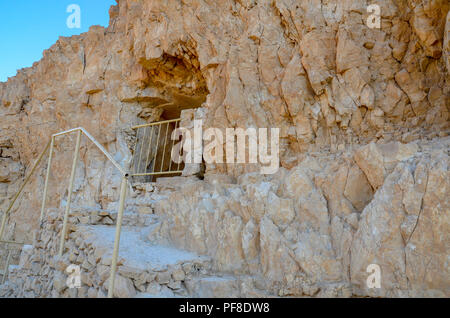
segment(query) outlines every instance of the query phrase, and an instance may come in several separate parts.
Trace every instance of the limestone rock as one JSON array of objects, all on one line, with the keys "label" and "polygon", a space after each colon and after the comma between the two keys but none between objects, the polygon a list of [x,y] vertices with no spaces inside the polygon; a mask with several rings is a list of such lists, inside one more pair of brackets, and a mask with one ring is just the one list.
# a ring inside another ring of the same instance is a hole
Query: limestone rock
[{"label": "limestone rock", "polygon": [[[126,200],[122,245],[141,235],[152,242],[205,256],[204,260],[165,264],[149,270],[128,262],[133,253],[120,254],[116,296],[133,298],[138,292],[167,297],[200,295],[227,297],[254,295],[329,297],[370,296],[448,296],[448,189],[450,29],[449,1],[381,1],[381,29],[368,27],[366,1],[319,0],[204,1],[120,0],[110,10],[110,25],[106,28],[95,26],[82,35],[61,38],[43,54],[43,58],[0,85],[0,210],[4,211],[51,134],[83,125],[125,169],[133,169],[136,140],[143,137],[130,127],[180,116],[190,130],[194,119],[203,119],[204,128],[280,128],[280,168],[275,175],[260,175],[259,164],[205,164],[185,165],[183,177],[161,178],[148,185],[149,178],[130,178],[133,190]],[[13,257],[19,268],[11,268],[9,283],[0,288],[0,295],[19,297],[105,297],[112,256],[112,242],[87,230],[112,231],[116,221],[121,174],[92,144],[83,144],[77,171],[66,251],[60,260],[57,256],[62,210],[67,200],[67,178],[72,161],[73,143],[58,138],[49,187],[48,207],[42,225],[39,220],[45,169],[40,166],[9,216],[5,237],[32,245]],[[79,292],[64,288],[63,272],[72,262],[82,266],[83,289]],[[382,290],[367,289],[367,267],[379,263],[382,271]],[[136,249],[154,249],[140,240]],[[0,248],[0,260],[7,253]]]},{"label": "limestone rock", "polygon": [[367,204],[372,200],[373,196],[373,191],[364,173],[357,166],[353,166],[348,173],[346,184],[344,192],[345,197],[349,200],[358,211],[362,211]]},{"label": "limestone rock", "polygon": [[450,71],[450,10],[448,14],[447,13],[446,24],[444,34],[444,42],[443,44],[444,56],[447,69],[447,75]]},{"label": "limestone rock", "polygon": [[311,31],[305,35],[300,45],[300,47],[302,54],[302,63],[307,72],[312,87],[317,95],[321,95],[326,85],[333,77],[332,69],[333,71],[335,68],[335,60],[336,44],[334,36],[328,32],[322,31]]},{"label": "limestone rock", "polygon": [[[416,169],[424,169],[411,163],[399,163],[395,169],[375,195],[374,200],[364,209],[359,228],[355,236],[352,246],[352,259],[351,270],[352,280],[364,294],[383,296],[396,296],[407,295],[418,297],[426,294],[427,290],[444,290],[448,283],[446,264],[445,241],[449,241],[447,234],[435,236],[443,228],[448,227],[449,217],[438,212],[448,210],[448,199],[443,195],[448,189],[448,154],[442,151],[437,151],[430,159],[426,169],[428,176],[423,202],[419,208],[418,214],[408,214],[408,210],[403,203],[406,194],[402,190],[405,179],[404,175],[405,171],[409,174]],[[371,263],[381,266],[382,274],[381,289],[368,289],[359,278]],[[436,209],[436,204],[444,209]],[[430,266],[437,270],[428,270]],[[421,197],[416,199],[422,201]]]},{"label": "limestone rock", "polygon": [[[136,290],[131,279],[122,276],[117,274],[116,277],[114,285],[114,295],[115,297],[124,298],[132,298],[137,295],[136,294]],[[109,277],[108,279],[105,283],[105,287],[109,287]]]},{"label": "limestone rock", "polygon": [[370,183],[375,190],[379,188],[383,184],[385,176],[393,169],[398,162],[405,160],[414,156],[418,150],[417,144],[404,144],[397,142],[392,142],[390,143],[377,145],[377,144],[372,143],[359,149],[355,154],[354,160],[365,174]]},{"label": "limestone rock", "polygon": [[375,190],[379,188],[384,182],[384,178],[386,173],[384,166],[383,157],[380,151],[375,144],[372,143],[368,145],[361,148],[355,155],[355,160],[359,167],[365,174],[371,185]]}]

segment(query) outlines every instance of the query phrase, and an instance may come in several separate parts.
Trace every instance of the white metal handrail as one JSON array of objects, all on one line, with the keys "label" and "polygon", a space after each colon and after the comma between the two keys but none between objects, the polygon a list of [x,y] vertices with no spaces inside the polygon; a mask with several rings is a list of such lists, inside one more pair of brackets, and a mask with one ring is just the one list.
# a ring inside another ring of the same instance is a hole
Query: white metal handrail
[{"label": "white metal handrail", "polygon": [[0,244],[6,244],[8,252],[7,255],[6,260],[3,271],[1,273],[3,276],[1,282],[1,284],[4,284],[9,273],[9,267],[11,260],[12,256],[12,252],[8,245],[13,245],[22,247],[25,244],[21,243],[12,241],[4,241],[0,240]]},{"label": "white metal handrail", "polygon": [[114,286],[117,269],[117,263],[119,251],[121,230],[129,175],[128,173],[97,140],[82,127],[78,127],[52,135],[43,152],[42,152],[33,166],[31,171],[24,181],[18,192],[14,196],[3,216],[0,231],[0,241],[3,236],[7,220],[12,208],[39,165],[48,150],[50,150],[48,161],[41,208],[40,221],[43,220],[47,198],[48,186],[53,156],[53,151],[56,138],[65,135],[73,133],[77,133],[76,146],[75,146],[71,173],[69,187],[67,203],[63,221],[63,227],[61,235],[61,240],[59,248],[59,257],[63,254],[71,201],[75,176],[76,167],[80,148],[82,133],[102,152],[119,171],[122,176],[122,180],[120,190],[120,196],[118,213],[116,225],[116,230],[113,254],[110,276],[108,293],[108,297],[112,298],[114,294]]},{"label": "white metal handrail", "polygon": [[52,135],[52,138],[71,133],[78,131],[81,131],[93,144],[97,146],[97,147],[111,162],[121,173],[123,176],[127,176],[128,174],[121,166],[103,146],[88,132],[82,127],[78,127],[78,128],[73,129]]}]

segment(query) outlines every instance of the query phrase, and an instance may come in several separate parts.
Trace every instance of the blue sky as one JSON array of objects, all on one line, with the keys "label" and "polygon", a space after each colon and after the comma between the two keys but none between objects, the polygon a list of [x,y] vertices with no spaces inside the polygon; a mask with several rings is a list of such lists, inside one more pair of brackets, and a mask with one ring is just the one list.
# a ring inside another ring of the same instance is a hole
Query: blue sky
[{"label": "blue sky", "polygon": [[[109,17],[108,13],[110,6],[116,4],[116,0],[0,0],[0,82],[6,81],[8,77],[14,76],[18,69],[31,66],[35,62],[41,59],[43,50],[47,49],[55,43],[60,36],[71,36],[85,32],[93,25],[107,26],[109,22]],[[66,22],[71,13],[66,13],[67,7],[72,4],[77,4],[81,10],[81,28],[68,28]]]}]

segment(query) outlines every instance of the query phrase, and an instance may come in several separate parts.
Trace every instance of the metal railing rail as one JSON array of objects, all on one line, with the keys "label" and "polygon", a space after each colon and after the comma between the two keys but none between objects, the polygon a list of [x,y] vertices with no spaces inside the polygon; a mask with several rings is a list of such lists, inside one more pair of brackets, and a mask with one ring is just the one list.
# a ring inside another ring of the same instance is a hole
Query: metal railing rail
[{"label": "metal railing rail", "polygon": [[[137,142],[136,140],[133,156],[133,170],[130,176],[137,177],[171,175],[179,174],[183,172],[180,162],[179,164],[172,163],[171,156],[167,154],[167,147],[171,142],[173,147],[168,149],[171,151],[175,144],[175,140],[170,141],[169,136],[175,130],[180,127],[181,119],[173,119],[164,121],[141,125],[132,127],[133,130],[136,130]],[[142,131],[141,138],[139,138],[139,132]],[[152,147],[156,144],[155,148]]]},{"label": "metal railing rail", "polygon": [[[45,181],[41,209],[40,220],[41,222],[44,216],[48,190],[49,177],[50,177],[55,141],[57,137],[73,133],[77,133],[76,143],[74,153],[71,173],[69,185],[68,198],[64,216],[58,256],[62,256],[64,249],[65,240],[67,233],[67,227],[70,210],[70,206],[72,195],[75,176],[76,167],[78,160],[82,133],[97,147],[120,172],[122,176],[120,191],[120,195],[115,237],[108,292],[108,297],[111,298],[114,296],[114,290],[115,278],[117,270],[117,263],[119,252],[121,230],[129,175],[127,171],[120,166],[110,153],[83,128],[79,127],[58,133],[52,135],[44,150],[39,156],[19,190],[14,196],[3,216],[0,231],[0,243],[22,244],[17,242],[1,241],[5,228],[8,217],[15,203],[35,172],[46,153],[50,150],[47,166],[47,171]],[[7,264],[9,263],[10,254],[8,257]],[[6,278],[4,274],[3,280]]]}]

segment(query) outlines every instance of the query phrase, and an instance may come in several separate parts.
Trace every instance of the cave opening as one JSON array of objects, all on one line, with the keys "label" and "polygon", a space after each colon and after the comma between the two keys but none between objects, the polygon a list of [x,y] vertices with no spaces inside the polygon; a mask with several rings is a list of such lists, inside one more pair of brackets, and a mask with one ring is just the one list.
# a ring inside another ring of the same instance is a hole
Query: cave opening
[{"label": "cave opening", "polygon": [[144,85],[153,92],[151,98],[142,101],[142,111],[137,115],[147,123],[132,128],[136,131],[136,140],[133,152],[132,172],[134,182],[144,183],[155,182],[158,178],[167,177],[181,176],[185,166],[183,162],[179,163],[172,160],[172,149],[181,142],[182,136],[175,140],[172,139],[172,134],[181,124],[182,111],[197,109],[204,104],[209,93],[205,79],[200,70],[195,55],[189,59],[165,55],[157,61],[139,61],[145,69],[147,74]]}]

